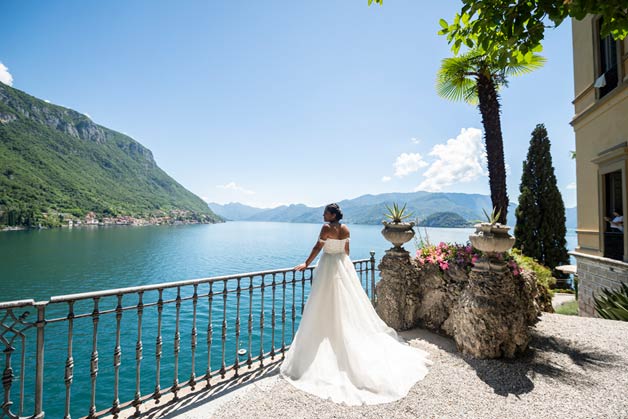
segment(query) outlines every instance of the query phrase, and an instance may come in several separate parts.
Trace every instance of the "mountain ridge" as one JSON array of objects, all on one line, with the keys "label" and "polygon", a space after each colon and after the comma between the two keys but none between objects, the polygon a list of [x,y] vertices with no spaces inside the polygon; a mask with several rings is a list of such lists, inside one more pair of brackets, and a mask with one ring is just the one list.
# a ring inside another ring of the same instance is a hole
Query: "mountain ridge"
[{"label": "mountain ridge", "polygon": [[[491,204],[490,196],[478,194],[431,192],[420,191],[400,193],[368,194],[338,202],[344,213],[344,221],[348,223],[378,225],[384,219],[385,205],[390,205],[394,202],[401,203],[407,203],[407,209],[415,214],[420,220],[424,220],[434,214],[445,212],[453,212],[471,223],[485,218],[482,208],[490,212]],[[271,221],[317,223],[321,222],[324,206],[310,207],[303,204],[284,205],[273,208],[259,208],[235,202],[224,204],[212,202],[208,206],[217,214],[232,221]],[[566,208],[567,228],[576,228],[576,208]],[[515,226],[515,204],[511,203],[508,215],[508,225]]]},{"label": "mountain ridge", "polygon": [[87,116],[71,109],[49,103],[0,82],[0,216],[15,210],[19,214],[33,213],[38,222],[49,223],[42,214],[67,213],[82,216],[89,212],[99,215],[115,215],[149,216],[166,213],[184,214],[201,222],[217,222],[223,220],[210,210],[202,199],[186,189],[158,167],[150,150],[129,136],[95,123]]}]

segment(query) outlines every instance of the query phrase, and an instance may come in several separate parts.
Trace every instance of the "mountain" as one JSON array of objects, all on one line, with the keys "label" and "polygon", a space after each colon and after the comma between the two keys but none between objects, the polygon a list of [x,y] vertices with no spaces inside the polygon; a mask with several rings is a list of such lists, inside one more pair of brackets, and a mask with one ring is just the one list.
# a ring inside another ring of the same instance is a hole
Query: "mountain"
[{"label": "mountain", "polygon": [[[388,193],[376,195],[364,195],[357,198],[340,201],[339,205],[343,208],[345,222],[356,224],[379,224],[384,217],[385,205],[390,205],[394,202],[401,203],[407,203],[407,208],[422,222],[428,222],[433,226],[447,227],[456,224],[466,222],[474,223],[485,218],[482,209],[490,213],[491,201],[490,196],[486,195],[457,193],[433,193],[420,191],[412,193]],[[217,214],[229,220],[294,222],[317,223],[321,222],[324,207],[309,207],[302,204],[285,205],[270,209],[257,208],[238,203],[223,204],[211,203],[210,208]],[[576,228],[576,208],[566,208],[566,228]],[[515,205],[511,203],[508,214],[508,225],[515,226]],[[451,213],[459,218],[435,216],[444,212]]]},{"label": "mountain", "polygon": [[251,207],[240,203],[234,202],[222,205],[217,203],[212,202],[207,205],[213,212],[227,220],[243,220],[261,212],[265,211],[264,209]]},{"label": "mountain", "polygon": [[45,213],[68,213],[79,216],[91,211],[98,215],[115,215],[145,216],[168,213],[191,215],[196,221],[211,222],[221,221],[219,217],[211,211],[203,200],[187,190],[158,167],[150,150],[128,136],[94,123],[90,118],[74,110],[51,104],[8,86],[0,83],[0,215],[19,209],[24,212]]},{"label": "mountain", "polygon": [[[414,212],[414,216],[422,220],[433,214],[445,211],[455,213],[464,220],[473,221],[484,218],[481,209],[491,209],[491,201],[489,196],[476,194],[450,193],[433,193],[420,191],[411,193],[390,193],[375,195],[364,195],[357,198],[344,200],[337,203],[343,208],[345,222],[356,224],[380,224],[386,210],[385,205],[390,205],[394,202],[401,203],[406,203],[409,211]],[[214,212],[230,220],[295,222],[316,223],[321,222],[324,207],[310,207],[300,204],[286,205],[270,209],[262,209],[234,203],[225,205],[212,203],[210,206]],[[514,208],[512,204],[510,210],[514,220]]]}]

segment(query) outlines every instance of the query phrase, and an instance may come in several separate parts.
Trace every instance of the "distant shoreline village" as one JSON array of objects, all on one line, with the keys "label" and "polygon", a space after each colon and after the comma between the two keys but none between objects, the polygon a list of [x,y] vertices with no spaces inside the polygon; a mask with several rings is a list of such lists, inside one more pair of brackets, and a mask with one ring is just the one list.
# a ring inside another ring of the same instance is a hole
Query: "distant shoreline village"
[{"label": "distant shoreline village", "polygon": [[41,218],[57,217],[60,221],[54,225],[43,225],[39,223],[28,226],[21,225],[15,226],[4,226],[0,227],[0,231],[16,231],[38,229],[65,228],[90,227],[99,226],[138,226],[161,225],[205,224],[210,224],[215,222],[191,211],[183,210],[173,210],[168,213],[162,212],[162,215],[146,217],[126,216],[99,216],[93,212],[89,212],[83,217],[78,217],[68,213],[43,213]]}]

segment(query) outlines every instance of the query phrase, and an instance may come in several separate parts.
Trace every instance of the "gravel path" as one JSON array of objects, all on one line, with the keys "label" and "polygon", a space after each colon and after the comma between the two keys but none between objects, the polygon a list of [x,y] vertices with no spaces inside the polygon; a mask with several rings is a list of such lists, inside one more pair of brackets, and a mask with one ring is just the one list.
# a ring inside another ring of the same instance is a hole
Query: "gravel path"
[{"label": "gravel path", "polygon": [[254,382],[222,401],[216,400],[188,412],[176,418],[318,418],[536,418],[566,418],[570,419],[599,418],[619,419],[628,417],[628,323],[581,317],[545,314],[537,325],[529,353],[521,359],[514,361],[491,360],[483,361],[460,356],[451,340],[420,329],[401,334],[413,345],[428,351],[434,363],[425,379],[417,383],[404,399],[390,404],[354,407],[336,404],[297,390],[277,375],[277,369],[268,377]]}]

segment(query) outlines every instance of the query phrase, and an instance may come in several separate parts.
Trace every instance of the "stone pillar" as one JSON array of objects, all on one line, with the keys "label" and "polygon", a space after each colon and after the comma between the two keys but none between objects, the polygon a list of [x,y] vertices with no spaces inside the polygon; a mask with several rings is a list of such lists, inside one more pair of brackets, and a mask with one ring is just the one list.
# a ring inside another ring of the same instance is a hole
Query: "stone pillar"
[{"label": "stone pillar", "polygon": [[487,271],[471,271],[469,278],[469,284],[462,292],[458,305],[452,314],[453,318],[454,339],[460,351],[477,358],[493,358],[504,357],[511,358],[525,351],[530,340],[529,325],[536,321],[537,310],[534,304],[534,291],[537,287],[526,277],[515,278],[510,271],[503,272]]},{"label": "stone pillar", "polygon": [[389,326],[398,331],[413,328],[417,323],[415,315],[420,296],[414,292],[413,280],[417,277],[416,266],[408,252],[387,251],[378,267],[380,271],[381,278],[376,287],[377,302],[376,311],[380,318]]}]

